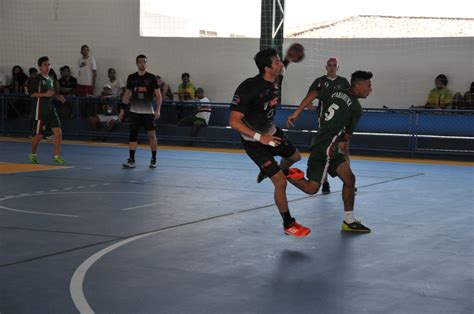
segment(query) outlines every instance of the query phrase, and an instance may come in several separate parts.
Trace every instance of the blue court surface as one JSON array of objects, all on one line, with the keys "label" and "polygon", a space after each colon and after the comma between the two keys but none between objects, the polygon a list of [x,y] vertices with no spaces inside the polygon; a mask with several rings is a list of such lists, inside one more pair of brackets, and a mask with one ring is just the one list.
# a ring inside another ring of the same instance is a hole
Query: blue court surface
[{"label": "blue court surface", "polygon": [[[255,180],[258,170],[249,158],[240,151],[231,152],[159,147],[157,169],[148,169],[150,150],[143,147],[137,151],[137,168],[125,170],[120,167],[129,154],[126,146],[64,144],[61,151],[67,163],[65,168],[49,167],[36,171],[26,166],[31,143],[1,140],[0,168],[7,169],[0,177],[0,313],[375,313],[474,313],[474,233],[473,166],[467,163],[452,164],[435,162],[370,160],[361,158],[352,159],[352,167],[357,178],[356,214],[373,232],[361,235],[345,234],[340,231],[343,214],[340,181],[332,178],[332,194],[308,196],[289,185],[287,191],[291,211],[298,221],[313,229],[308,237],[299,239],[283,235],[280,216],[273,201],[273,186],[268,179],[257,185]],[[42,142],[38,154],[40,162],[51,165],[52,144]],[[303,158],[295,167],[305,170],[307,158]]]}]

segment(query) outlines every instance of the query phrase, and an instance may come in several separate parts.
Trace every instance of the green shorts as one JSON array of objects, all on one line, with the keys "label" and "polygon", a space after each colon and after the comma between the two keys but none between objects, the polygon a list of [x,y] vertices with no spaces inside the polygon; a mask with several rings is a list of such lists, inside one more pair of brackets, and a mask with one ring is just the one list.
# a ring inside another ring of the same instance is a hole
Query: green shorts
[{"label": "green shorts", "polygon": [[[323,182],[327,174],[331,175],[333,177],[337,176],[336,170],[338,166],[342,163],[346,161],[345,156],[339,152],[337,148],[331,152],[331,154],[329,157],[326,153],[325,147],[318,146],[313,148],[309,157],[307,165],[307,178],[312,181],[319,182],[319,183]],[[337,142],[335,145],[337,146]]]},{"label": "green shorts", "polygon": [[33,131],[35,135],[38,134],[43,134],[46,127],[48,127],[52,129],[55,128],[61,128],[61,126],[60,121],[55,109],[51,108],[50,110],[46,110],[40,111],[33,125]]}]

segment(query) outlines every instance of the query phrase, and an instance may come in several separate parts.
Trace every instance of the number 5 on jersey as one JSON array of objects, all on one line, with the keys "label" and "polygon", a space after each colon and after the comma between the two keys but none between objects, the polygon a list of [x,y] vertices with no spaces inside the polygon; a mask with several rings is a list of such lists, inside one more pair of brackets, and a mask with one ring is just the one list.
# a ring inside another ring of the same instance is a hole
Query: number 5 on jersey
[{"label": "number 5 on jersey", "polygon": [[325,121],[329,121],[330,120],[334,117],[335,111],[339,109],[339,106],[333,103],[333,104],[330,105],[325,114]]}]

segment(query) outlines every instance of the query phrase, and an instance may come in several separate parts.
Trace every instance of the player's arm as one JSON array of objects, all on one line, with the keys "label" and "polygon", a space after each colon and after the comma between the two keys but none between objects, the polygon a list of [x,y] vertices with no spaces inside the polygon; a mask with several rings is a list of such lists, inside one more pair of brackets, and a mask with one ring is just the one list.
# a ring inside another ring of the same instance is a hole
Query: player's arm
[{"label": "player's arm", "polygon": [[312,102],[318,97],[319,92],[315,90],[310,90],[300,104],[293,114],[290,115],[287,120],[287,126],[289,127],[294,126],[294,123],[298,118],[301,113],[306,107],[310,107],[312,106]]},{"label": "player's arm", "polygon": [[120,104],[119,118],[121,121],[124,115],[125,106],[128,104],[131,91],[131,89],[125,89],[125,91],[122,98],[122,104]]},{"label": "player's arm", "polygon": [[261,134],[250,129],[243,121],[245,115],[241,112],[233,110],[230,114],[229,123],[231,128],[242,134],[252,138],[263,144],[273,146],[278,146],[281,142],[281,138],[268,134]]},{"label": "player's arm", "polygon": [[155,92],[156,104],[155,119],[158,119],[160,116],[161,107],[162,101],[162,97],[160,89],[158,87],[153,91]]}]

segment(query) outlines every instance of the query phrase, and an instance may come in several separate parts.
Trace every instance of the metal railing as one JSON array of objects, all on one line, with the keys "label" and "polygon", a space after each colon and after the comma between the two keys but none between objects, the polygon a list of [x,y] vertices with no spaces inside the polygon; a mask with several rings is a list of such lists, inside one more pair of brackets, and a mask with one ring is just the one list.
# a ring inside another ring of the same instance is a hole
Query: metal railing
[{"label": "metal railing", "polygon": [[[351,149],[362,152],[392,152],[412,155],[427,154],[469,156],[474,156],[474,110],[457,110],[395,109],[378,109],[366,108],[351,141]],[[190,138],[189,127],[177,127],[177,122],[183,117],[194,113],[199,102],[191,101],[184,102],[163,101],[161,117],[158,123],[157,136],[162,143],[186,143],[192,141],[199,145],[226,146],[240,147],[240,136],[228,127],[229,103],[211,102],[212,112],[209,126],[202,128],[198,137]],[[61,121],[64,136],[68,138],[83,138],[105,137],[126,142],[128,138],[127,120],[113,132],[103,128],[96,131],[90,130],[89,117],[97,114],[99,104],[105,101],[117,107],[120,99],[110,99],[104,100],[99,97],[67,97],[66,104],[55,103]],[[23,95],[2,94],[0,98],[0,134],[5,135],[31,135],[32,115],[33,110],[30,97]],[[274,121],[287,132],[289,138],[301,149],[308,149],[311,138],[317,131],[317,115],[315,111],[305,110],[297,122],[295,128],[287,129],[286,120],[295,108],[291,106],[282,106],[278,111]]]}]

